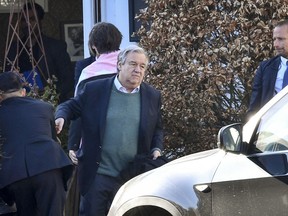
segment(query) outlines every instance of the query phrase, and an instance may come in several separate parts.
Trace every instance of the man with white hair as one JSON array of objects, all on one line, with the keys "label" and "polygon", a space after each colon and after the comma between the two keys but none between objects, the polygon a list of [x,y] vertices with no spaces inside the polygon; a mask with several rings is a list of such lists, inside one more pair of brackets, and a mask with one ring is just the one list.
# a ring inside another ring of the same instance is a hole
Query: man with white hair
[{"label": "man with white hair", "polygon": [[120,184],[117,178],[122,170],[128,166],[129,162],[133,161],[137,154],[144,154],[151,155],[151,158],[155,159],[160,156],[163,148],[163,136],[161,112],[161,93],[143,81],[149,60],[147,53],[141,48],[135,45],[131,45],[119,53],[117,67],[119,72],[115,77],[88,82],[81,93],[74,98],[59,105],[55,115],[55,120],[57,131],[61,131],[65,122],[81,116],[82,126],[82,144],[79,151],[77,152],[78,164],[79,186],[81,195],[80,215],[91,216],[102,216],[107,215],[109,207]]}]

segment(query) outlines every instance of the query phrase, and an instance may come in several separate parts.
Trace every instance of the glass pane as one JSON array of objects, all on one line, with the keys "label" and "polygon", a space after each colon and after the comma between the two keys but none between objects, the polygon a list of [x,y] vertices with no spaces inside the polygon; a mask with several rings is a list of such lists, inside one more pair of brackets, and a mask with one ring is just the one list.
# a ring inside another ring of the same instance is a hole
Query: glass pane
[{"label": "glass pane", "polygon": [[266,151],[279,151],[288,150],[288,96],[286,95],[266,113],[262,116],[257,132],[257,138],[254,143],[257,149],[263,152]]}]

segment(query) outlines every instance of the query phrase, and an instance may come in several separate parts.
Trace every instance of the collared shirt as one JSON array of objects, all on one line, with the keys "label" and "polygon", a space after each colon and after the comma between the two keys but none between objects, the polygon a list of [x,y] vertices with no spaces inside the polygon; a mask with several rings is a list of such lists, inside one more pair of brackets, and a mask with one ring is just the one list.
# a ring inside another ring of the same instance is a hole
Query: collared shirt
[{"label": "collared shirt", "polygon": [[281,56],[281,61],[278,69],[278,73],[276,78],[275,87],[275,94],[282,90],[282,86],[284,74],[287,68],[286,61],[287,63],[288,59],[285,58]]},{"label": "collared shirt", "polygon": [[[118,79],[118,76],[116,76],[114,80],[114,84],[117,89],[118,90],[124,93],[130,93],[124,86],[122,86]],[[136,93],[139,92],[140,88],[140,86],[139,86],[134,89],[133,90],[131,93]]]}]

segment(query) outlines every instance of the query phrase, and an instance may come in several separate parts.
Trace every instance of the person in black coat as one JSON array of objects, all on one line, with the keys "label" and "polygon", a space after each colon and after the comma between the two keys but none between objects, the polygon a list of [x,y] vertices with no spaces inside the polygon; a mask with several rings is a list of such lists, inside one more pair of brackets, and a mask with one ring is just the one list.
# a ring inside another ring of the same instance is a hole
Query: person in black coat
[{"label": "person in black coat", "polygon": [[120,185],[118,181],[120,172],[126,168],[136,155],[141,154],[149,155],[151,159],[155,160],[160,156],[163,149],[163,134],[161,110],[161,93],[157,90],[143,81],[149,60],[147,53],[141,48],[135,45],[131,45],[119,53],[117,66],[119,74],[111,78],[101,79],[89,82],[85,86],[79,95],[59,105],[56,110],[55,121],[57,132],[60,133],[65,122],[77,118],[81,116],[82,126],[82,144],[77,153],[78,164],[79,187],[81,195],[80,215],[91,216],[95,215],[100,216],[107,215],[108,210],[116,192]]},{"label": "person in black coat", "polygon": [[254,114],[263,106],[275,95],[282,90],[283,86],[284,75],[287,68],[288,54],[288,20],[284,20],[277,23],[273,31],[273,43],[277,56],[270,59],[264,61],[260,63],[253,81],[252,94],[251,94],[249,107],[247,113],[247,118],[251,117]]},{"label": "person in black coat", "polygon": [[23,89],[20,74],[13,72],[0,73],[0,97],[1,101],[0,106],[0,132],[3,156],[0,162],[1,166],[0,173],[0,185],[1,195],[8,204],[16,203],[17,211],[17,216],[32,216],[36,215],[47,216],[62,216],[65,202],[65,194],[66,184],[72,173],[73,167],[69,158],[63,150],[57,139],[53,114],[54,110],[53,106],[49,103],[25,96],[25,89]]},{"label": "person in black coat", "polygon": [[[23,44],[16,41],[12,43],[7,56],[7,62],[5,66],[5,71],[14,71],[16,66],[18,71],[25,76],[26,81],[32,85],[34,85],[33,74],[33,67],[30,58],[31,58],[25,50],[29,50],[35,60],[34,64],[35,66],[37,61],[36,73],[37,71],[36,81],[36,85],[40,92],[42,92],[44,88],[48,83],[48,79],[53,80],[56,85],[56,90],[59,95],[59,102],[63,102],[73,96],[74,89],[73,70],[69,54],[67,52],[67,45],[64,41],[55,39],[44,35],[41,31],[41,22],[44,17],[45,13],[42,7],[38,4],[34,3],[37,16],[34,13],[32,3],[26,3],[23,8],[25,13],[27,13],[29,17],[29,21],[30,25],[28,25],[28,21],[23,14],[20,24],[22,35],[21,41],[26,45],[24,50]],[[41,44],[40,35],[43,43],[44,53],[43,53]],[[39,29],[35,26],[38,19]],[[34,33],[29,32],[29,27],[31,32],[34,26]],[[29,41],[28,38],[31,40],[31,44],[24,41]],[[28,46],[32,45],[32,49]]]},{"label": "person in black coat", "polygon": [[[122,35],[118,28],[111,23],[103,22],[99,22],[94,25],[90,32],[89,37],[88,46],[90,53],[90,57],[80,61],[76,62],[75,69],[75,89],[77,89],[77,92],[75,90],[75,95],[84,88],[87,83],[93,80],[106,78],[111,76],[115,76],[117,72],[117,56],[120,45],[122,39]],[[74,164],[76,165],[78,164],[78,160],[76,156],[76,153],[79,148],[81,140],[81,130],[82,132],[81,118],[75,119],[77,120],[72,120],[69,127],[68,142],[67,148],[69,152],[69,156]],[[78,215],[79,199],[79,192],[77,182],[77,166],[75,166],[75,169],[68,192],[66,208],[66,214],[71,215]]]}]

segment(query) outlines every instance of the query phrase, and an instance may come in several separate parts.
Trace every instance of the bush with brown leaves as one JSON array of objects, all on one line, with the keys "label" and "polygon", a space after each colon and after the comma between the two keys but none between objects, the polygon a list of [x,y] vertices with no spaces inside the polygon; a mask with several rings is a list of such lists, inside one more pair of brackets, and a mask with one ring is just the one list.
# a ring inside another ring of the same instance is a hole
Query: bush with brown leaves
[{"label": "bush with brown leaves", "polygon": [[162,92],[166,152],[178,157],[183,155],[216,147],[216,139],[219,128],[230,123],[243,121],[249,101],[252,81],[256,70],[260,62],[273,56],[272,28],[275,23],[282,19],[287,18],[288,6],[287,1],[273,0],[269,1],[263,0],[220,0],[216,1],[208,0],[146,0],[147,8],[140,10],[136,17],[141,23],[141,27],[137,33],[141,38],[140,43],[149,53],[151,60],[151,66],[146,76],[146,81],[152,84]]}]

